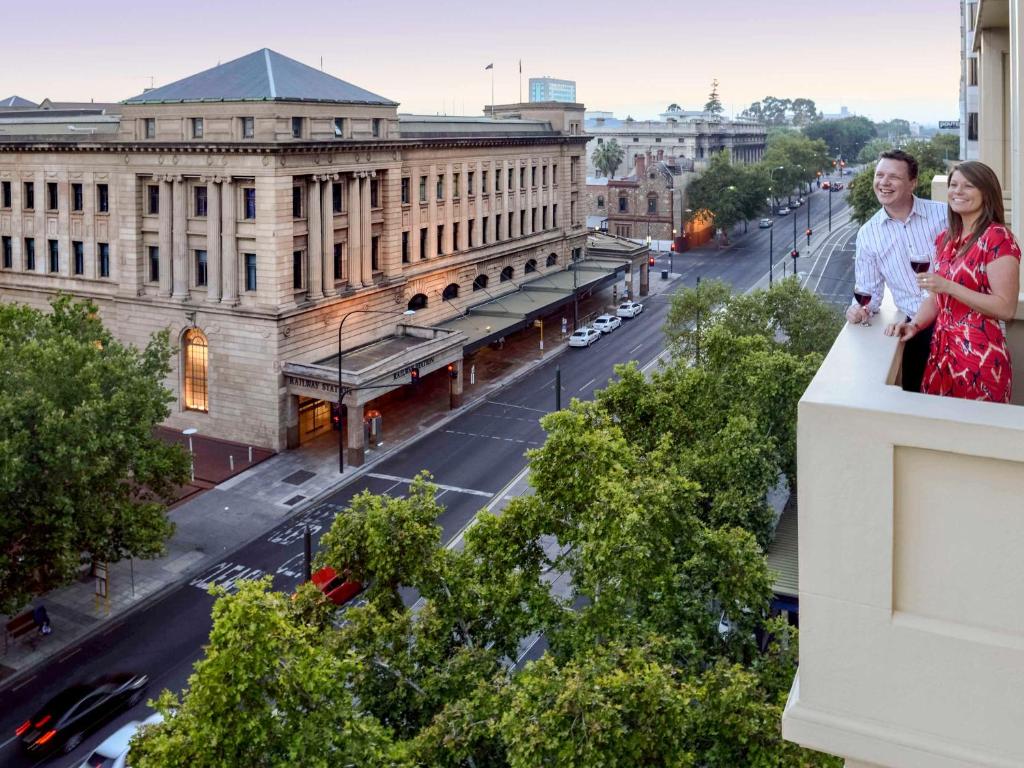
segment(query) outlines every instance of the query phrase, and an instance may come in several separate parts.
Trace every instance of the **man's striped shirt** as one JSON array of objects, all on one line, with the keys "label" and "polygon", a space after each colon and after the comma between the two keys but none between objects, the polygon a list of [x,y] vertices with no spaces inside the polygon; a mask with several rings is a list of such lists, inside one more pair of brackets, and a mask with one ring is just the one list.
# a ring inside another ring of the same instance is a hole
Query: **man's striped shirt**
[{"label": "man's striped shirt", "polygon": [[924,296],[918,285],[910,264],[911,254],[928,254],[934,262],[936,237],[948,227],[947,204],[915,197],[912,210],[907,220],[903,221],[890,217],[883,207],[859,230],[856,241],[855,277],[857,286],[872,296],[868,309],[877,313],[883,294],[883,283],[888,285],[899,310],[911,318],[915,316]]}]

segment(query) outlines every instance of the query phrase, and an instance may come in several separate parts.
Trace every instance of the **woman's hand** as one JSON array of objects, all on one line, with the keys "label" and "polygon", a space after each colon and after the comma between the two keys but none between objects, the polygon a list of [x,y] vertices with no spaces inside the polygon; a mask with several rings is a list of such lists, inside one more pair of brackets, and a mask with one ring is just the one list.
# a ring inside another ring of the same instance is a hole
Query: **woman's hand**
[{"label": "woman's hand", "polygon": [[955,284],[951,281],[933,272],[927,272],[917,275],[917,283],[920,288],[933,294],[948,294]]},{"label": "woman's hand", "polygon": [[919,326],[912,322],[900,322],[886,325],[884,334],[888,336],[895,336],[901,341],[906,341],[916,335],[920,330]]}]

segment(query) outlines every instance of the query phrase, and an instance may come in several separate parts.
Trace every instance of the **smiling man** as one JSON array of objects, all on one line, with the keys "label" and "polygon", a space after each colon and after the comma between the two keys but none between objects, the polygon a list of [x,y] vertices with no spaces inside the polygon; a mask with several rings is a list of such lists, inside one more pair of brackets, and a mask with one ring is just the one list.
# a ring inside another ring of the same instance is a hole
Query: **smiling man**
[{"label": "smiling man", "polygon": [[[856,246],[855,277],[858,291],[872,296],[866,307],[851,304],[846,314],[848,321],[854,323],[866,321],[870,314],[877,312],[882,298],[884,284],[888,285],[898,309],[910,319],[916,315],[924,295],[918,285],[911,265],[912,257],[925,254],[934,258],[936,237],[947,228],[947,205],[914,196],[918,173],[918,163],[913,156],[900,150],[890,150],[881,154],[875,170],[873,189],[882,208],[858,231]],[[916,335],[904,345],[902,372],[903,390],[919,392],[925,363],[928,357],[931,335],[930,330]]]}]

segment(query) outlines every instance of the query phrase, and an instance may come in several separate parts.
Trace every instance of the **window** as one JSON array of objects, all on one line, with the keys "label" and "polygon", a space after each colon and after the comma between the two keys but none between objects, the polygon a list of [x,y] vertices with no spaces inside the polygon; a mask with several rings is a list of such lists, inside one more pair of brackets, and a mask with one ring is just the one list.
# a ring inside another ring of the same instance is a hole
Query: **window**
[{"label": "window", "polygon": [[72,241],[72,248],[74,267],[74,274],[79,276],[84,275],[84,249],[82,241]]},{"label": "window", "polygon": [[406,205],[410,204],[410,179],[404,176],[401,180],[401,204]]},{"label": "window", "polygon": [[293,138],[302,138],[303,134],[303,125],[304,119],[301,117],[291,117],[291,134]]},{"label": "window", "polygon": [[339,181],[332,183],[332,212],[337,214],[342,212],[342,207],[343,203],[342,198],[342,185]]},{"label": "window", "polygon": [[552,178],[552,186],[558,186],[558,164],[552,164],[552,172],[551,170]]},{"label": "window", "polygon": [[196,186],[194,189],[194,215],[197,217],[206,217],[208,208],[207,203],[207,198],[208,188],[205,186]]},{"label": "window", "polygon": [[647,201],[647,214],[657,214],[658,207],[656,195],[649,195]]},{"label": "window", "polygon": [[450,301],[458,297],[459,293],[459,286],[455,283],[450,283],[444,290],[442,294],[442,301]]},{"label": "window", "polygon": [[13,265],[13,253],[12,238],[8,236],[2,236],[2,263],[4,269],[11,269]]},{"label": "window", "polygon": [[420,228],[420,234],[419,251],[421,260],[428,258],[427,250],[428,244],[428,231],[426,227]]},{"label": "window", "polygon": [[30,210],[34,209],[34,182],[24,182],[23,189],[23,210]]},{"label": "window", "polygon": [[494,174],[495,178],[495,187],[494,192],[501,192],[501,171],[496,169]]},{"label": "window", "polygon": [[656,143],[660,143],[662,140],[661,136],[654,139]]},{"label": "window", "polygon": [[107,184],[97,184],[97,212],[102,213],[109,213],[109,193]]},{"label": "window", "polygon": [[579,158],[578,156],[574,156],[570,158],[571,163],[570,168],[570,181],[575,182],[577,178],[577,170]]},{"label": "window", "polygon": [[978,86],[978,59],[975,57],[968,57],[968,86]]},{"label": "window", "polygon": [[372,136],[376,138],[381,137],[382,133],[382,119],[378,118],[373,118],[371,126],[372,132]]},{"label": "window", "polygon": [[403,264],[407,264],[410,262],[409,243],[409,231],[402,231],[401,250],[401,260]]},{"label": "window", "polygon": [[502,214],[495,214],[495,242],[502,240]]},{"label": "window", "polygon": [[292,213],[294,219],[299,219],[303,217],[302,204],[302,188],[298,186],[293,186],[292,203]]},{"label": "window", "polygon": [[334,134],[335,138],[344,138],[345,119],[340,117],[336,117],[333,122]]},{"label": "window", "polygon": [[488,282],[488,278],[486,274],[479,274],[475,279],[472,285],[472,290],[475,291],[486,289]]},{"label": "window", "polygon": [[481,190],[482,194],[488,194],[488,170],[483,170],[481,178]]},{"label": "window", "polygon": [[520,190],[525,189],[525,175],[526,171],[525,167],[519,168],[519,186]]},{"label": "window", "polygon": [[542,166],[542,186],[547,186],[548,182],[547,180],[548,168],[547,166]]},{"label": "window", "polygon": [[379,180],[375,179],[371,179],[370,184],[370,204],[371,208],[379,208]]},{"label": "window", "polygon": [[524,237],[525,233],[526,218],[525,220],[526,213],[525,209],[520,211],[519,216],[519,235]]},{"label": "window", "polygon": [[334,281],[340,281],[343,279],[343,243],[335,243],[333,251],[334,265]]},{"label": "window", "polygon": [[12,198],[11,181],[4,181],[0,183],[0,205],[4,208],[12,208]]},{"label": "window", "polygon": [[160,200],[160,191],[159,186],[154,184],[155,185],[147,185],[147,196],[148,200],[147,209],[148,214],[153,215],[159,214]]},{"label": "window", "polygon": [[475,189],[474,184],[475,178],[475,174],[472,170],[467,173],[467,196],[471,197],[475,196]]},{"label": "window", "polygon": [[557,266],[558,261],[556,253],[552,253],[547,256],[546,265],[548,267]]},{"label": "window", "polygon": [[537,270],[537,263],[536,259],[529,259],[524,266],[524,273],[528,274],[531,273],[535,273]]},{"label": "window", "polygon": [[444,175],[438,175],[436,183],[436,198],[439,202],[444,199]]},{"label": "window", "polygon": [[503,268],[500,274],[499,282],[507,282],[512,280],[514,274],[514,270],[512,266],[508,266]]},{"label": "window", "polygon": [[438,255],[442,255],[444,252],[444,224],[440,225],[437,225],[436,232],[436,237],[437,251]]},{"label": "window", "polygon": [[621,195],[618,200],[618,212],[628,212],[628,199],[625,195]]},{"label": "window", "polygon": [[244,253],[245,277],[245,290],[249,292],[253,292],[257,290],[257,262],[255,253]]},{"label": "window", "polygon": [[482,217],[481,236],[481,241],[485,246],[488,242],[488,216]]},{"label": "window", "polygon": [[425,176],[420,176],[419,183],[419,199],[420,203],[427,203],[427,191],[426,193],[427,177]]},{"label": "window", "polygon": [[54,211],[58,210],[59,204],[58,184],[54,182],[49,182],[46,184],[47,196],[47,210]]},{"label": "window", "polygon": [[28,271],[36,271],[35,254],[35,242],[34,238],[25,238],[25,269]]},{"label": "window", "polygon": [[542,229],[548,229],[548,206],[542,206]]},{"label": "window", "polygon": [[417,311],[425,309],[429,303],[426,295],[422,293],[418,293],[413,296],[408,303],[407,308],[412,311]]},{"label": "window", "polygon": [[970,141],[978,141],[978,112],[968,112],[967,139]]},{"label": "window", "polygon": [[193,328],[185,332],[182,345],[183,355],[183,391],[184,407],[189,410],[208,412],[208,344],[205,335],[197,329]]},{"label": "window", "polygon": [[208,283],[208,263],[206,250],[194,250],[195,270],[195,287],[205,287]]},{"label": "window", "polygon": [[109,278],[110,274],[110,262],[109,243],[97,243],[99,262],[99,277],[104,278]]},{"label": "window", "polygon": [[552,208],[552,227],[558,227],[558,205],[553,203]]},{"label": "window", "polygon": [[637,137],[633,137],[632,140],[634,143],[638,143],[639,142],[639,138]]},{"label": "window", "polygon": [[72,195],[72,210],[78,212],[82,212],[84,203],[83,186],[81,183],[74,183],[71,185]]},{"label": "window", "polygon": [[146,139],[154,139],[156,136],[156,122],[155,118],[144,118],[144,135]]},{"label": "window", "polygon": [[159,281],[160,275],[160,265],[159,248],[155,246],[149,246],[148,250],[149,262],[149,281],[154,283]]},{"label": "window", "polygon": [[453,198],[457,200],[460,196],[460,173],[453,173]]},{"label": "window", "polygon": [[303,253],[301,250],[293,251],[293,288],[296,290],[302,289],[303,285]]},{"label": "window", "polygon": [[603,196],[599,195],[596,199],[596,205],[598,209],[603,209],[605,206],[605,200]]},{"label": "window", "polygon": [[244,219],[253,220],[256,218],[256,192],[255,188],[248,187],[243,189],[244,201]]},{"label": "window", "polygon": [[452,229],[453,240],[452,249],[453,253],[459,251],[459,249],[460,222],[453,222]]},{"label": "window", "polygon": [[379,254],[380,236],[373,236],[371,239],[371,271],[380,271]]},{"label": "window", "polygon": [[250,139],[254,137],[254,117],[250,116],[240,117],[241,123],[241,134],[243,139]]},{"label": "window", "polygon": [[52,239],[48,241],[49,273],[55,273],[59,272],[59,250],[58,241]]},{"label": "window", "polygon": [[531,168],[531,187],[536,188],[537,184],[537,169],[535,166]]},{"label": "window", "polygon": [[570,210],[571,224],[575,226],[577,223],[577,200],[570,200]]},{"label": "window", "polygon": [[538,231],[537,222],[537,208],[535,207],[531,209],[531,216],[530,220],[531,224],[531,232],[535,232]]},{"label": "window", "polygon": [[199,139],[203,138],[204,132],[204,123],[203,118],[191,118],[191,132],[192,138]]},{"label": "window", "polygon": [[507,190],[510,192],[515,191],[513,190],[514,182],[514,175],[515,169],[510,167],[507,171]]}]

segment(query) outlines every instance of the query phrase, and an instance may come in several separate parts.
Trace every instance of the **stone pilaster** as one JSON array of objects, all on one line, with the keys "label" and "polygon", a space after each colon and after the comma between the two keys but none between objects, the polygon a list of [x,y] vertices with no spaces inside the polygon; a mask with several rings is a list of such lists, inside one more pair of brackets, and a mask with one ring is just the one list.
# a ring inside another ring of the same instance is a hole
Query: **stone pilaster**
[{"label": "stone pilaster", "polygon": [[221,303],[233,306],[237,304],[239,299],[239,255],[237,249],[237,191],[231,178],[227,177],[222,181],[221,188],[222,213],[221,236],[221,251],[223,283],[223,294]]},{"label": "stone pilaster", "polygon": [[[171,280],[172,274],[171,263],[172,247],[172,184],[170,176],[161,176],[159,180],[159,229],[158,240],[159,262],[159,296],[170,297],[172,284]],[[148,260],[144,269],[149,270]],[[148,206],[148,199],[143,203]],[[146,196],[148,198],[148,189]]]},{"label": "stone pilaster", "polygon": [[373,285],[373,273],[371,256],[372,236],[372,229],[370,183],[371,177],[376,176],[374,171],[363,172],[360,182],[361,190],[359,216],[361,222],[362,238],[360,250],[361,256],[361,278],[363,287],[369,287]]},{"label": "stone pilaster", "polygon": [[172,223],[173,251],[172,280],[173,290],[172,297],[184,301],[189,298],[188,272],[187,221],[185,201],[185,182],[183,176],[177,175],[173,177],[173,202]]},{"label": "stone pilaster", "polygon": [[[329,188],[329,183],[321,181],[322,176],[313,176],[308,179],[307,184],[307,298],[312,301],[324,298],[323,282],[324,270],[324,258],[330,259],[330,255],[323,252],[323,233],[322,224],[324,216],[321,215],[321,184]],[[324,214],[329,216],[329,210]]]},{"label": "stone pilaster", "polygon": [[352,289],[357,289],[362,286],[361,252],[362,242],[361,211],[360,178],[358,174],[352,173],[349,179],[349,191],[347,203],[348,227],[347,241],[348,257],[348,286]]},{"label": "stone pilaster", "polygon": [[328,296],[336,294],[335,281],[341,279],[341,275],[335,275],[334,266],[335,225],[333,205],[333,184],[339,180],[339,174],[326,174],[321,177],[321,207],[323,220],[321,228],[322,270],[322,284],[323,294]]},{"label": "stone pilaster", "polygon": [[220,303],[222,290],[222,246],[221,223],[222,201],[219,177],[206,177],[207,187],[207,290],[206,301],[213,303]]}]

